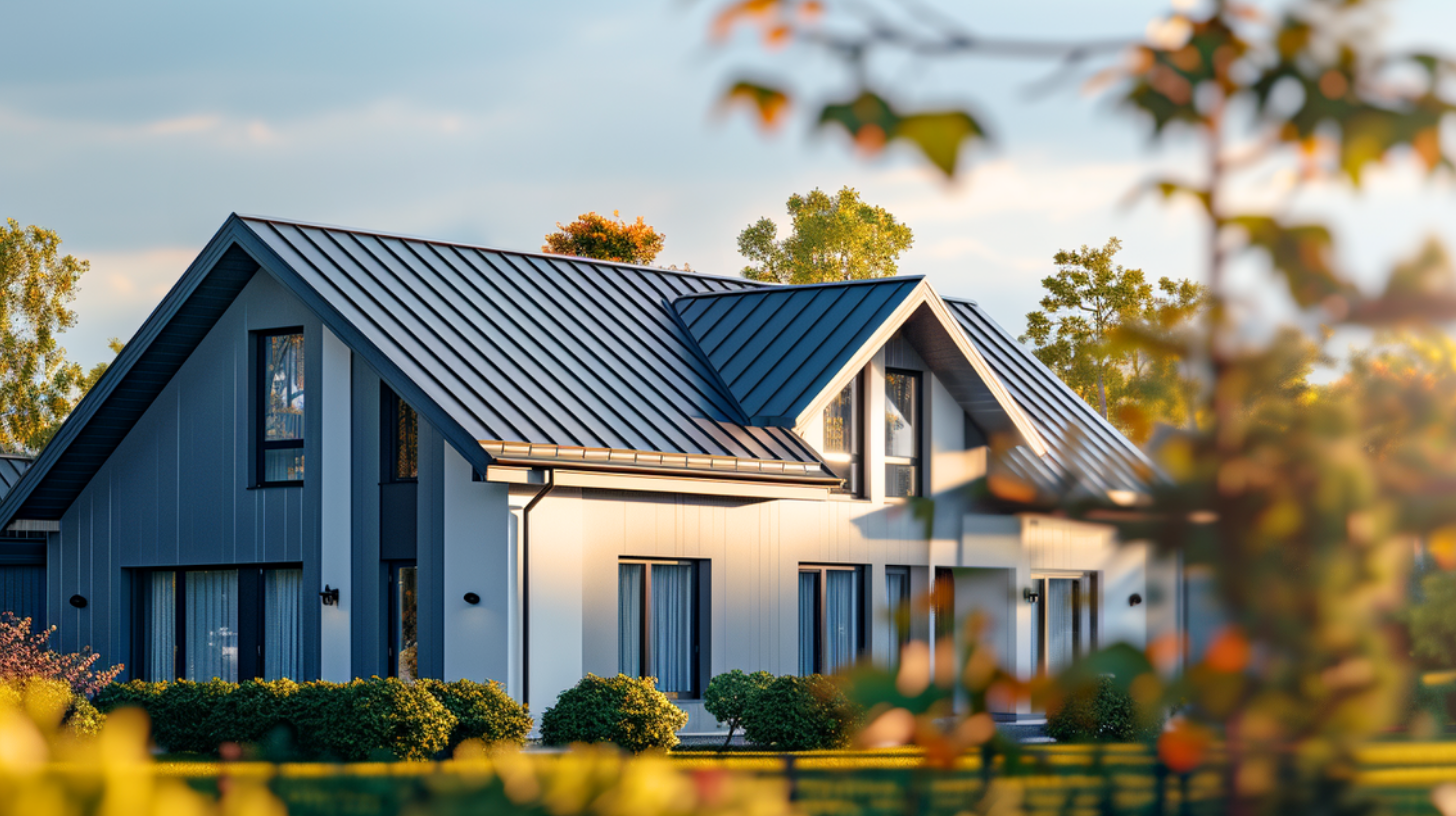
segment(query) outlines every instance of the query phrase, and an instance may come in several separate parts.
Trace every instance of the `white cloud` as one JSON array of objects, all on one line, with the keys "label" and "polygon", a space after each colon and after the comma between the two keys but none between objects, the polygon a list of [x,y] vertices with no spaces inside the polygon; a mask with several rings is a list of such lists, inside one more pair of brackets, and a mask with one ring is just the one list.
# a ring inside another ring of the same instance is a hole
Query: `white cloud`
[{"label": "white cloud", "polygon": [[113,336],[127,342],[195,258],[200,248],[160,247],[128,252],[88,252],[82,247],[67,243],[65,251],[90,261],[90,271],[81,278],[79,294],[73,304],[78,316],[77,325],[60,338],[70,357],[87,365],[111,358],[106,342]]}]

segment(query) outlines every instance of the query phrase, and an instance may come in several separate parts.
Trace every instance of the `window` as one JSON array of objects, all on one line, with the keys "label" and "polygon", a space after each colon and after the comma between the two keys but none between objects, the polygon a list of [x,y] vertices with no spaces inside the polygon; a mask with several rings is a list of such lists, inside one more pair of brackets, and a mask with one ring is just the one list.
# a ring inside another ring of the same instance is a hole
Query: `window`
[{"label": "window", "polygon": [[920,374],[913,372],[888,370],[885,377],[886,465],[886,495],[890,497],[907,497],[920,495]]},{"label": "window", "polygon": [[890,618],[891,643],[889,665],[891,669],[899,668],[901,651],[911,639],[910,572],[908,567],[886,567],[886,600]]},{"label": "window", "polygon": [[833,673],[854,663],[864,648],[863,603],[863,568],[854,566],[801,566],[799,572],[799,671],[801,675]]},{"label": "window", "polygon": [[400,398],[391,392],[386,396],[387,449],[386,480],[393,482],[413,482],[418,480],[418,413]]},{"label": "window", "polygon": [[201,682],[216,678],[231,682],[254,677],[269,679],[300,678],[302,670],[302,570],[296,566],[272,567],[143,570],[136,576],[141,620],[137,665],[142,666],[147,679],[156,681],[182,678]]},{"label": "window", "polygon": [[695,561],[663,561],[632,559],[619,562],[619,608],[618,631],[619,671],[630,676],[651,676],[657,678],[659,690],[672,697],[695,698],[700,690],[698,667],[700,663],[699,566]]},{"label": "window", "polygon": [[829,404],[823,415],[824,439],[824,456],[837,476],[845,480],[842,491],[856,496],[862,494],[862,439],[860,377],[856,376]]},{"label": "window", "polygon": [[391,624],[389,645],[391,661],[389,669],[392,676],[407,680],[413,680],[419,678],[418,661],[418,569],[414,562],[399,562],[390,566],[390,596]]},{"label": "window", "polygon": [[1096,645],[1097,609],[1093,600],[1096,596],[1096,574],[1064,575],[1032,575],[1032,591],[1037,595],[1033,613],[1034,625],[1030,629],[1033,672],[1054,674],[1065,669]]},{"label": "window", "polygon": [[303,334],[297,330],[258,334],[258,383],[257,482],[260,486],[300,484],[304,477],[304,437],[305,379]]}]

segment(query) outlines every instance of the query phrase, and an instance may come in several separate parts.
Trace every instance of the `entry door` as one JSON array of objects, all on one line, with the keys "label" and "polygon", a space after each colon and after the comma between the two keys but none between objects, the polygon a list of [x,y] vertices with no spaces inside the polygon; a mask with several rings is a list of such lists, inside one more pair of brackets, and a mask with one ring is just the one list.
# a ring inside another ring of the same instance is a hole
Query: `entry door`
[{"label": "entry door", "polygon": [[1082,574],[1078,575],[1051,575],[1033,576],[1033,587],[1037,597],[1034,615],[1035,621],[1031,631],[1034,672],[1056,675],[1096,647],[1096,575]]}]

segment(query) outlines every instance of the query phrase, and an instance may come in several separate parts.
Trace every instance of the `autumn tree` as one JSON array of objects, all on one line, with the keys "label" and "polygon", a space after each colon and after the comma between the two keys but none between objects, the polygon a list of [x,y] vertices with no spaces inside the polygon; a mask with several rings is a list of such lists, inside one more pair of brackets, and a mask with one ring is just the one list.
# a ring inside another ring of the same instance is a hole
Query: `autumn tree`
[{"label": "autumn tree", "polygon": [[[1162,277],[1155,286],[1147,281],[1141,269],[1128,269],[1114,262],[1122,243],[1114,236],[1104,246],[1058,251],[1054,257],[1057,273],[1043,279],[1044,296],[1038,310],[1027,314],[1027,332],[1018,339],[1032,345],[1036,356],[1104,417],[1137,441],[1145,440],[1155,421],[1196,426],[1192,413],[1197,386],[1178,353],[1177,336],[1200,312],[1207,292],[1199,283]],[[1168,341],[1156,349],[1149,344],[1130,342],[1129,334],[1156,334]]]},{"label": "autumn tree", "polygon": [[619,211],[613,210],[613,220],[592,212],[580,215],[577,220],[567,225],[557,224],[557,231],[545,236],[546,243],[542,248],[543,252],[635,264],[650,264],[662,250],[665,236],[646,224],[640,215],[632,224],[622,220]]},{"label": "autumn tree", "polygon": [[[18,452],[34,452],[44,447],[77,402],[107,368],[104,363],[88,371],[66,359],[66,351],[57,343],[57,335],[74,325],[77,318],[70,306],[76,295],[80,278],[89,268],[89,262],[58,254],[61,240],[54,231],[35,226],[23,227],[11,218],[0,231],[0,449]],[[119,350],[119,342],[112,340],[113,351]]]},{"label": "autumn tree", "polygon": [[833,282],[893,276],[897,269],[896,260],[914,242],[911,228],[900,223],[885,209],[864,203],[855,189],[845,186],[834,197],[816,188],[806,195],[792,194],[786,205],[792,222],[791,234],[779,241],[776,223],[765,217],[743,230],[738,237],[739,250],[751,263],[743,269],[742,275],[753,280],[798,284]]}]

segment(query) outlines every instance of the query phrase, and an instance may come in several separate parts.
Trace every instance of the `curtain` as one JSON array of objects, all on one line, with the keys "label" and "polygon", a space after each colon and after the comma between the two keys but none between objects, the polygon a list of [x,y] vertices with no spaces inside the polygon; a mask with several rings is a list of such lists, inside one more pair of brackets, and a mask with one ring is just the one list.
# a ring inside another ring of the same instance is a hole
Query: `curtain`
[{"label": "curtain", "polygon": [[277,569],[264,571],[264,655],[263,668],[265,680],[273,680],[287,678],[300,679],[302,666],[301,619],[302,569]]},{"label": "curtain", "polygon": [[692,693],[692,661],[693,581],[694,565],[653,564],[652,569],[651,674],[658,678],[658,689],[665,692]]},{"label": "curtain", "polygon": [[900,663],[900,653],[903,646],[909,639],[908,605],[909,601],[909,573],[896,568],[886,571],[887,591],[887,601],[890,617],[892,639],[890,653],[889,666],[892,670],[898,668]]},{"label": "curtain", "polygon": [[619,609],[618,632],[619,673],[635,677],[643,673],[641,649],[642,645],[642,599],[645,564],[620,564],[619,569]]},{"label": "curtain", "polygon": [[1078,613],[1074,595],[1075,579],[1047,579],[1046,584],[1046,640],[1047,670],[1052,673],[1058,672],[1071,664],[1075,656],[1075,618]]},{"label": "curtain", "polygon": [[825,673],[833,673],[852,664],[857,657],[859,637],[860,585],[858,571],[831,570],[826,572],[826,622]]},{"label": "curtain", "polygon": [[817,619],[817,589],[819,572],[799,572],[799,674],[804,677],[815,673],[818,634]]},{"label": "curtain", "polygon": [[150,613],[147,655],[147,677],[153,681],[175,681],[175,637],[176,631],[175,572],[151,572],[148,603]]},{"label": "curtain", "polygon": [[186,607],[185,634],[187,679],[204,682],[215,678],[230,682],[237,682],[238,653],[237,640],[237,570],[208,570],[186,572]]}]

